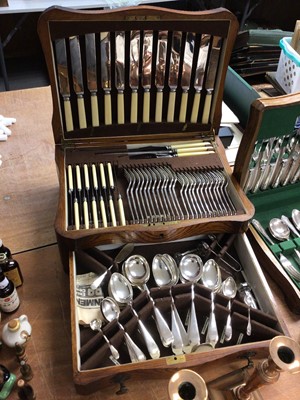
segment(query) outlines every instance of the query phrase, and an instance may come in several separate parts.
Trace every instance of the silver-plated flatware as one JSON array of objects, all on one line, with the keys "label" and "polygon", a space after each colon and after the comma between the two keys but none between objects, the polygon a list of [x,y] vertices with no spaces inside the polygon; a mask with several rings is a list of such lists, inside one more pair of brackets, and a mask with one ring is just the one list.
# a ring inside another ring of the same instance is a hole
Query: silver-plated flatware
[{"label": "silver-plated flatware", "polygon": [[109,125],[112,124],[112,119],[111,96],[111,53],[110,32],[101,32],[100,35],[101,64],[101,78],[102,88],[104,91],[104,117],[105,125]]},{"label": "silver-plated flatware", "polygon": [[97,68],[96,53],[95,34],[91,33],[85,35],[86,59],[87,84],[88,90],[90,91],[91,97],[92,126],[99,126],[99,112],[97,92],[98,91],[97,82]]},{"label": "silver-plated flatware", "polygon": [[121,31],[117,31],[115,38],[115,80],[116,86],[118,93],[117,97],[118,111],[117,116],[118,124],[124,124],[125,120],[124,101],[125,76],[125,32]]},{"label": "silver-plated flatware", "polygon": [[137,123],[138,111],[138,99],[139,77],[140,50],[140,31],[131,31],[130,42],[130,60],[129,81],[129,85],[131,89],[131,101],[130,122],[133,123]]},{"label": "silver-plated flatware", "polygon": [[182,32],[173,32],[171,51],[170,56],[169,74],[168,79],[168,84],[170,89],[168,103],[167,118],[167,122],[173,122],[174,120],[175,105],[176,97],[176,92],[178,84],[178,79],[181,50],[182,40]]},{"label": "silver-plated flatware", "polygon": [[143,122],[146,123],[150,121],[150,95],[151,83],[152,65],[153,43],[153,31],[145,31],[143,41],[143,54],[142,75],[142,79],[141,83],[144,90],[143,103]]},{"label": "silver-plated flatware", "polygon": [[163,91],[165,83],[166,60],[167,52],[167,35],[168,35],[167,31],[158,31],[157,52],[156,64],[155,77],[155,84],[157,92],[156,94],[155,117],[155,122],[162,122],[163,98]]},{"label": "silver-plated flatware", "polygon": [[181,85],[182,91],[180,109],[179,118],[179,122],[186,123],[186,117],[188,98],[188,92],[190,88],[191,76],[193,61],[195,45],[195,33],[188,32],[186,36],[184,51],[183,62],[182,74],[181,79]]}]

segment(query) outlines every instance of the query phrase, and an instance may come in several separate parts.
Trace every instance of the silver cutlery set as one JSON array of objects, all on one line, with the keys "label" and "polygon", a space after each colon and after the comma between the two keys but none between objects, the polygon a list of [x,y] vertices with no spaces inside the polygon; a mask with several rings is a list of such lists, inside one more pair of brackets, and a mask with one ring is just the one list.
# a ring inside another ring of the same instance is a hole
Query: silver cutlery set
[{"label": "silver cutlery set", "polygon": [[[161,343],[165,348],[170,348],[174,355],[187,354],[197,351],[207,351],[214,348],[219,343],[228,342],[232,340],[231,303],[238,292],[241,299],[248,307],[248,324],[245,334],[251,336],[251,329],[250,308],[257,308],[256,302],[252,294],[251,289],[247,282],[236,282],[232,275],[222,280],[220,267],[214,259],[209,259],[204,263],[201,257],[191,250],[181,254],[180,262],[176,263],[175,259],[170,254],[157,254],[153,257],[151,268],[146,258],[138,254],[132,255],[125,259],[122,265],[122,272],[113,272],[107,284],[107,288],[109,297],[104,297],[100,305],[101,321],[97,324],[92,320],[92,330],[96,324],[100,330],[103,323],[117,320],[118,327],[124,334],[124,339],[131,362],[137,362],[146,360],[147,356],[127,331],[127,329],[119,320],[120,312],[129,305],[132,315],[136,318],[139,333],[142,337],[150,358],[155,359],[159,358],[161,354],[159,346],[147,327],[148,318],[143,322],[134,307],[134,287],[145,293],[152,306],[151,314],[155,321]],[[200,283],[211,291],[211,302],[210,313],[200,330],[198,324],[199,307],[195,303],[195,283]],[[147,286],[151,273],[157,287],[169,288],[171,321],[170,326],[166,318],[156,305],[156,301],[152,296],[152,291]],[[190,294],[191,302],[184,322],[178,311],[174,299],[174,287],[178,283],[192,283],[186,289]],[[227,311],[228,315],[220,338],[221,328],[215,314],[215,293],[221,293],[227,300]],[[118,366],[119,353],[105,336],[105,341],[111,352],[110,360]],[[90,286],[94,290],[106,282],[107,273],[103,272]],[[133,248],[126,250],[126,244],[120,251],[127,253]],[[201,335],[205,335],[205,342],[201,343]],[[239,342],[244,334],[240,333]]]},{"label": "silver cutlery set", "polygon": [[[104,125],[144,122],[187,122],[207,124],[209,122],[215,83],[221,58],[222,37],[183,31],[168,31],[132,30],[128,31],[89,33],[79,36],[71,36],[65,39],[56,39],[54,43],[57,75],[60,93],[63,100],[64,117],[67,133],[77,128],[82,129]],[[76,103],[77,103],[78,124],[74,119]],[[91,115],[91,121],[87,120],[87,115]]]},{"label": "silver cutlery set", "polygon": [[300,180],[300,133],[298,128],[293,134],[280,137],[273,137],[259,141],[256,144],[251,159],[244,189],[245,192],[255,193],[259,191],[295,183]]},{"label": "silver cutlery set", "polygon": [[[228,180],[223,170],[218,168],[208,168],[174,169],[167,164],[145,166],[136,164],[119,169],[116,164],[106,162],[100,163],[68,165],[66,172],[68,199],[68,221],[69,229],[86,229],[113,226],[124,226],[130,224],[150,224],[161,222],[235,215],[236,209],[228,192]],[[123,204],[124,198],[128,207]]]},{"label": "silver cutlery set", "polygon": [[[298,238],[300,237],[300,226],[299,222],[300,211],[295,208],[292,212],[292,218],[293,224],[287,216],[283,215],[279,218],[273,218],[269,221],[268,228],[269,232],[276,241],[276,244],[274,241],[269,235],[258,220],[254,219],[251,222],[255,228],[266,241],[270,248],[278,258],[280,263],[284,270],[295,282],[300,283],[300,252],[296,246],[289,252],[289,256],[282,254],[283,250],[279,251],[277,245],[274,250],[274,246],[279,242],[284,242],[288,240],[293,240],[293,237]],[[293,236],[289,236],[292,231]]]}]

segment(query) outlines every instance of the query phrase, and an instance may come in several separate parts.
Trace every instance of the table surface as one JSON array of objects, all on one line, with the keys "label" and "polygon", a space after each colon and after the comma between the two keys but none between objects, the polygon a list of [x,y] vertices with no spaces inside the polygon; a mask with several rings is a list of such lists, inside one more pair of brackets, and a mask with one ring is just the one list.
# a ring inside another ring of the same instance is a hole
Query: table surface
[{"label": "table surface", "polygon": [[[119,388],[114,384],[110,387],[87,397],[76,393],[72,375],[69,286],[69,278],[63,271],[56,242],[53,226],[58,196],[58,183],[54,158],[54,144],[51,125],[52,108],[50,87],[0,93],[0,114],[18,119],[12,127],[12,134],[6,142],[0,142],[0,152],[3,161],[0,171],[1,182],[0,189],[0,234],[4,242],[12,251],[21,266],[24,277],[24,285],[18,289],[21,300],[21,305],[18,311],[12,315],[2,314],[1,328],[10,318],[26,314],[32,325],[32,337],[27,347],[28,362],[33,368],[34,377],[31,383],[39,399],[56,400],[75,400],[79,399],[100,400],[110,400]],[[150,378],[145,381],[131,379],[127,385],[129,392],[122,396],[122,400],[137,400],[143,397],[147,400],[168,400],[167,389],[168,380],[162,379],[158,382]],[[283,373],[278,383],[259,389],[264,399],[281,400],[299,400],[300,382],[299,376]],[[300,317],[290,312],[285,305],[282,293],[275,283],[268,276],[267,278],[276,300],[278,314],[285,322],[292,337],[300,342]],[[13,352],[4,345],[1,351],[1,362],[19,376],[18,365]],[[14,400],[18,397],[14,392],[10,398]]]},{"label": "table surface", "polygon": [[[129,3],[129,1],[121,0],[89,0],[85,2],[81,0],[42,0],[38,1],[34,0],[8,0],[8,6],[4,7],[0,7],[0,14],[20,13],[37,12],[41,12],[51,6],[55,5],[59,6],[72,8],[77,9],[86,9],[105,8],[109,8],[111,4],[116,4],[120,3],[125,5]],[[163,1],[166,2],[175,1],[173,0],[136,0],[134,4],[141,4],[139,5],[159,3]]]}]

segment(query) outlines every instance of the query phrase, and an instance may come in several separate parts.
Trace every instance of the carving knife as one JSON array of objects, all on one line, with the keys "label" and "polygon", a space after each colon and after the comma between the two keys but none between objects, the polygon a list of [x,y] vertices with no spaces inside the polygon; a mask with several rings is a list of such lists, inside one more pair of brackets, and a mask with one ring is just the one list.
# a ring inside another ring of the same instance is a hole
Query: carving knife
[{"label": "carving knife", "polygon": [[155,122],[161,122],[162,120],[163,96],[163,92],[165,76],[166,63],[167,49],[167,31],[159,31],[158,36],[158,44],[156,64],[155,83],[157,89],[156,100],[155,118]]},{"label": "carving knife", "polygon": [[182,32],[173,32],[172,45],[170,59],[169,75],[168,82],[170,89],[168,106],[167,117],[167,122],[173,122],[174,120],[175,103],[176,97],[176,93],[178,82],[179,65],[180,61],[180,56],[182,36]]},{"label": "carving knife", "polygon": [[65,122],[66,126],[66,131],[71,131],[74,129],[73,125],[72,112],[70,100],[70,88],[68,74],[68,67],[66,49],[65,39],[57,39],[55,42],[55,48],[57,64],[58,79],[59,85],[60,93],[63,98]]},{"label": "carving knife", "polygon": [[181,82],[181,86],[183,91],[181,99],[181,102],[179,118],[179,122],[186,122],[187,101],[188,99],[188,91],[190,87],[191,74],[193,59],[193,55],[195,44],[195,33],[188,33],[186,38],[184,54],[183,65],[182,75]]},{"label": "carving knife", "polygon": [[100,34],[101,44],[100,43],[101,51],[101,73],[102,87],[104,91],[104,114],[105,124],[108,125],[112,124],[111,96],[111,58],[110,53],[111,49],[110,42],[110,32],[103,32]]},{"label": "carving knife", "polygon": [[132,91],[131,96],[131,110],[130,123],[137,123],[138,107],[138,97],[139,75],[139,63],[140,35],[140,31],[131,31],[130,48],[130,63],[129,80],[129,84]]},{"label": "carving knife", "polygon": [[84,101],[84,89],[82,71],[81,56],[80,45],[78,36],[73,36],[69,38],[71,60],[73,80],[73,84],[74,90],[77,96],[77,100],[79,120],[79,127],[82,129],[87,127],[85,108]]},{"label": "carving knife", "polygon": [[221,38],[217,36],[213,37],[213,42],[209,58],[208,70],[206,79],[205,84],[206,94],[203,112],[202,121],[205,124],[209,122],[209,119],[212,99],[217,73],[219,62],[220,51],[221,45]]},{"label": "carving knife", "polygon": [[96,57],[95,36],[92,32],[91,34],[85,34],[86,53],[87,75],[87,85],[89,90],[91,94],[91,101],[92,123],[93,127],[99,126],[99,113],[97,93],[97,76]]},{"label": "carving knife", "polygon": [[143,122],[147,123],[150,119],[150,94],[151,82],[152,62],[152,58],[153,34],[150,30],[144,33],[143,46],[143,55],[142,78],[142,85],[144,89],[143,110]]},{"label": "carving knife", "polygon": [[203,81],[206,69],[208,54],[209,44],[211,36],[209,35],[202,35],[201,40],[201,45],[198,57],[197,66],[195,76],[195,80],[194,85],[195,91],[193,104],[191,116],[191,122],[196,123],[198,119],[199,108],[202,88],[203,86]]},{"label": "carving knife", "polygon": [[115,76],[115,80],[116,86],[118,93],[117,101],[118,107],[118,124],[124,124],[125,120],[124,115],[124,97],[125,75],[124,71],[125,65],[125,32],[116,32],[116,36],[115,41],[116,47]]}]

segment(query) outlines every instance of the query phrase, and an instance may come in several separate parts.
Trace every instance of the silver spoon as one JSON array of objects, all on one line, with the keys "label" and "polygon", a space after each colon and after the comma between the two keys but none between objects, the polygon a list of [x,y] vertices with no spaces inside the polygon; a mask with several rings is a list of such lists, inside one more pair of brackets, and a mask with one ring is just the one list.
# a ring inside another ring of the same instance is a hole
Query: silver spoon
[{"label": "silver spoon", "polygon": [[292,212],[292,220],[294,224],[298,230],[299,232],[300,230],[300,211],[297,209],[293,209]]},{"label": "silver spoon", "polygon": [[211,290],[211,309],[208,326],[206,338],[206,342],[211,343],[214,348],[219,339],[217,325],[215,315],[214,294],[219,290],[221,283],[221,275],[219,267],[217,263],[213,259],[209,259],[203,266],[203,272],[202,279],[203,285]]},{"label": "silver spoon", "polygon": [[174,339],[173,335],[167,323],[163,317],[159,309],[156,307],[155,302],[151,295],[150,291],[147,286],[148,281],[150,276],[150,267],[148,261],[142,256],[138,255],[134,255],[125,261],[122,268],[124,274],[132,285],[137,287],[142,290],[146,291],[150,300],[152,303],[154,312],[154,316],[157,327],[162,343],[165,347],[169,347]]},{"label": "silver spoon", "polygon": [[300,234],[294,226],[290,221],[289,218],[284,215],[282,215],[281,218],[282,221],[286,224],[296,237],[300,237]]},{"label": "silver spoon", "polygon": [[112,269],[116,262],[118,264],[124,261],[132,252],[134,248],[134,244],[132,243],[126,243],[121,249],[116,256],[114,260],[114,262],[104,273],[99,276],[93,281],[91,285],[91,289],[95,290],[96,289],[102,284],[108,272]]},{"label": "silver spoon", "polygon": [[272,218],[269,223],[269,229],[273,237],[279,240],[288,240],[290,236],[290,230],[286,223],[284,222],[279,218]]},{"label": "silver spoon", "polygon": [[101,312],[105,319],[109,322],[116,320],[119,327],[123,332],[124,334],[125,341],[131,361],[133,363],[142,361],[146,360],[146,357],[139,347],[137,346],[126,331],[122,324],[119,321],[120,310],[118,305],[113,298],[108,297],[103,299],[100,305]]},{"label": "silver spoon", "polygon": [[228,314],[226,323],[225,328],[225,341],[230,341],[232,337],[232,333],[231,314],[231,299],[232,299],[236,296],[237,290],[237,286],[235,280],[230,276],[224,280],[222,284],[222,291],[225,297],[229,298],[227,309],[228,307]]},{"label": "silver spoon", "polygon": [[92,330],[96,330],[97,331],[102,332],[102,335],[108,345],[111,352],[111,354],[110,358],[116,366],[121,364],[116,360],[118,360],[120,356],[118,351],[111,343],[107,337],[103,332],[101,328],[102,328],[102,321],[99,319],[95,319],[90,322],[90,326]]}]

